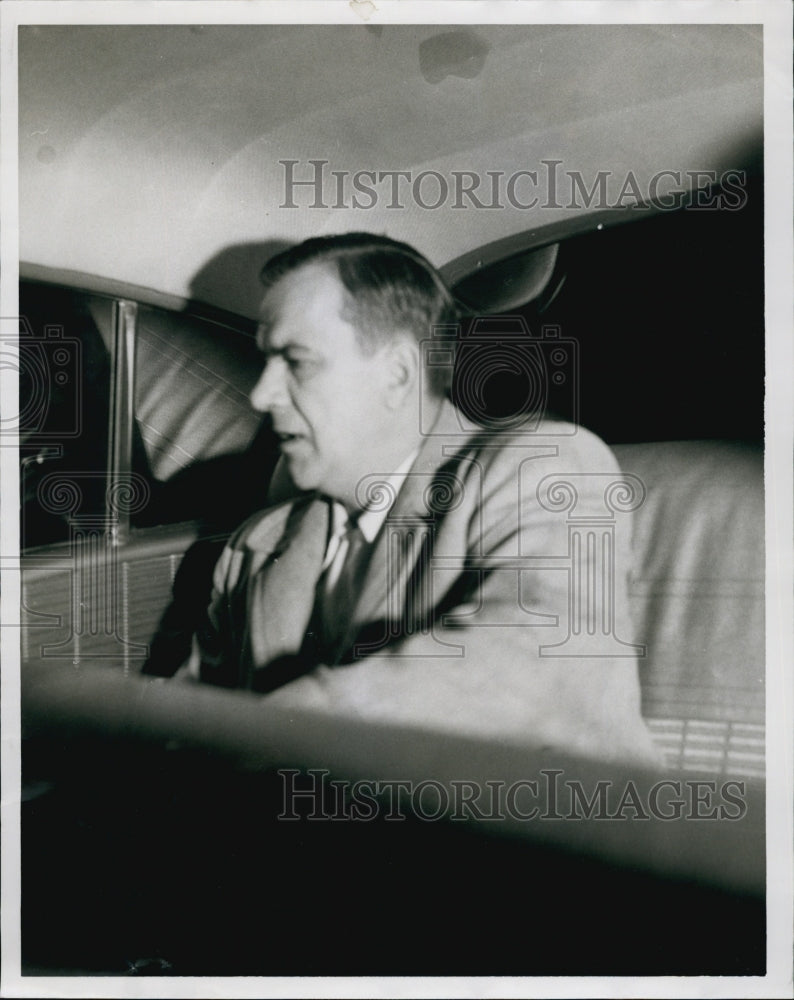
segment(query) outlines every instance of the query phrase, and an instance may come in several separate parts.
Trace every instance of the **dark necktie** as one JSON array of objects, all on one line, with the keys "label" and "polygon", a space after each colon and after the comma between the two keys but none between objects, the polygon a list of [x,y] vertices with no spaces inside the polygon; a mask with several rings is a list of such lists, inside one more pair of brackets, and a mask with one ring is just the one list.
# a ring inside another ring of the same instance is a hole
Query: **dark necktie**
[{"label": "dark necktie", "polygon": [[[293,655],[289,654],[273,659],[254,671],[249,679],[240,683],[260,693],[265,693],[283,685],[311,670],[318,664],[337,665],[344,654],[346,643],[352,636],[352,614],[356,604],[360,582],[371,550],[357,524],[348,518],[334,524],[334,533],[326,544],[326,552],[321,571],[314,590],[312,609],[301,648]],[[254,587],[259,576],[254,576]]]},{"label": "dark necktie", "polygon": [[321,661],[331,665],[338,663],[344,652],[351,633],[352,617],[358,597],[369,548],[367,542],[355,520],[349,519],[339,537],[337,551],[318,580],[313,621],[316,631]]}]

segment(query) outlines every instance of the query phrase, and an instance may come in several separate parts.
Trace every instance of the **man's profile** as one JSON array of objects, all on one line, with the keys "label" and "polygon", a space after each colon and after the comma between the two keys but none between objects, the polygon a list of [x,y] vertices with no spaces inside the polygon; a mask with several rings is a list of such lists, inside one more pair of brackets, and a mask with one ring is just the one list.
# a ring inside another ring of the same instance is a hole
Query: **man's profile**
[{"label": "man's profile", "polygon": [[[270,506],[247,521],[233,536],[216,567],[212,600],[185,673],[203,681],[259,691],[275,702],[615,759],[654,760],[652,744],[641,717],[637,666],[626,609],[629,519],[603,529],[603,495],[622,478],[611,451],[590,432],[533,412],[494,429],[466,420],[447,396],[449,367],[435,363],[447,349],[433,335],[456,324],[455,302],[432,266],[409,246],[367,233],[312,239],[273,257],[263,272],[264,292],[258,336],[265,366],[250,396],[253,406],[271,419],[283,455]],[[558,500],[562,483],[574,496],[568,507],[595,511],[581,552]],[[578,558],[585,572],[573,574],[572,561]]]}]

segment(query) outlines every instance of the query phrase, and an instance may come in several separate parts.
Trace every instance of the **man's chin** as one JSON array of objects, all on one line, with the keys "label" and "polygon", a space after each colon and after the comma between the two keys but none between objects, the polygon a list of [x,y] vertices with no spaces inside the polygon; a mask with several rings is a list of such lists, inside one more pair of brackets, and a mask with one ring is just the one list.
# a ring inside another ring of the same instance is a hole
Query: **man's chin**
[{"label": "man's chin", "polygon": [[301,461],[295,456],[284,454],[284,459],[291,479],[295,486],[301,491],[311,491],[319,488],[319,479],[317,471],[308,466],[306,462]]}]

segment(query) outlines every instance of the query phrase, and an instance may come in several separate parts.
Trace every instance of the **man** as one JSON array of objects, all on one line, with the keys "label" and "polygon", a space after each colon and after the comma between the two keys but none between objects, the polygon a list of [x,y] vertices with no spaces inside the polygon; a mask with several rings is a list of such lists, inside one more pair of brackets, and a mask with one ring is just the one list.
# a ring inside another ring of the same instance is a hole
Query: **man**
[{"label": "man", "polygon": [[308,241],[273,258],[262,273],[265,290],[258,336],[265,367],[250,396],[254,408],[271,417],[283,458],[273,505],[250,520],[232,538],[216,568],[207,622],[197,635],[187,673],[204,681],[266,692],[272,702],[573,752],[608,759],[654,761],[655,755],[640,713],[637,668],[625,613],[628,522],[597,539],[611,549],[597,568],[585,567],[590,590],[582,597],[568,518],[560,507],[559,484],[573,485],[578,509],[600,505],[592,524],[602,520],[604,485],[625,485],[612,455],[602,442],[583,429],[528,413],[505,430],[487,429],[468,420],[447,399],[449,347],[437,332],[449,331],[456,319],[454,302],[435,270],[411,247],[380,237],[357,233]]}]

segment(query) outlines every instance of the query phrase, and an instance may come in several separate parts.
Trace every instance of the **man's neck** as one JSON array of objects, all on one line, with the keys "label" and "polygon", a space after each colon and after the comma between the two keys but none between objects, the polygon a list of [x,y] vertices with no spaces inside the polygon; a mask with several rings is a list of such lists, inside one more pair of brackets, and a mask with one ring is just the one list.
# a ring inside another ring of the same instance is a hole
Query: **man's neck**
[{"label": "man's neck", "polygon": [[385,482],[397,476],[401,482],[415,460],[426,437],[426,428],[432,427],[438,419],[443,400],[435,397],[421,399],[421,414],[418,403],[395,417],[394,431],[383,443],[383,448],[372,468],[366,470],[354,486],[350,496],[334,498],[346,507],[349,513],[356,514],[375,505],[369,498],[380,482]]},{"label": "man's neck", "polygon": [[355,521],[368,543],[373,542],[405,483],[406,478],[417,456],[419,448],[417,447],[408,455],[394,472],[374,479],[371,487],[367,492],[370,503],[362,508],[350,510],[338,501],[334,501],[331,518],[331,535],[340,532],[351,519]]}]

